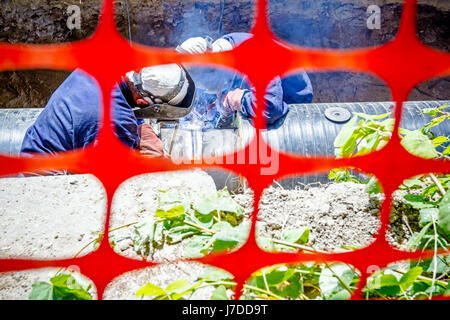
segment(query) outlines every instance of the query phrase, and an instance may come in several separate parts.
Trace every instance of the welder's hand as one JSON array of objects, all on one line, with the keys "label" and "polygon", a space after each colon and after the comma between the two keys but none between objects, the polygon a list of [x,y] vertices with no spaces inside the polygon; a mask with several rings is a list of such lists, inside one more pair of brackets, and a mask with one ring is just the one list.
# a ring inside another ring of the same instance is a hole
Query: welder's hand
[{"label": "welder's hand", "polygon": [[222,38],[220,38],[213,42],[211,46],[211,50],[213,53],[227,51],[232,50],[233,48],[232,44],[228,41]]},{"label": "welder's hand", "polygon": [[150,157],[168,157],[167,153],[164,151],[162,141],[158,138],[153,129],[149,124],[144,123],[138,127],[139,135],[140,136],[139,147],[140,152]]},{"label": "welder's hand", "polygon": [[208,47],[207,41],[204,38],[200,37],[193,37],[184,41],[184,42],[177,46],[176,51],[180,53],[184,53],[197,54],[205,53],[207,51]]},{"label": "welder's hand", "polygon": [[237,89],[230,91],[227,93],[225,98],[223,102],[223,106],[228,112],[237,111],[241,111],[242,107],[242,98],[245,92],[245,90],[240,89]]}]

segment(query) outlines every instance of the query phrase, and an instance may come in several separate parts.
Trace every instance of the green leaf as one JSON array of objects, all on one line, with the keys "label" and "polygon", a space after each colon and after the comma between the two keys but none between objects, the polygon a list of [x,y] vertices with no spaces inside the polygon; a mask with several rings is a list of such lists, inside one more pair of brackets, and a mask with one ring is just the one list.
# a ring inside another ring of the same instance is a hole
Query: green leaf
[{"label": "green leaf", "polygon": [[226,186],[223,190],[218,190],[217,195],[219,199],[218,208],[221,211],[230,212],[234,213],[238,215],[243,215],[244,209],[244,208],[234,201],[227,189]]},{"label": "green leaf", "polygon": [[153,241],[154,241],[156,246],[162,246],[164,242],[164,226],[162,222],[157,222],[159,223],[156,223],[154,231],[154,237]]},{"label": "green leaf", "polygon": [[181,225],[170,229],[167,233],[167,240],[169,244],[174,244],[179,242],[186,238],[199,233],[199,229],[189,225]]},{"label": "green leaf", "polygon": [[423,186],[422,185],[422,181],[420,180],[420,176],[416,177],[414,177],[410,179],[408,179],[403,182],[403,185],[408,188],[419,187]]},{"label": "green leaf", "polygon": [[[450,256],[437,256],[436,265],[436,270],[437,274],[445,273],[449,272],[450,260]],[[435,256],[432,257],[434,258],[421,261],[418,263],[415,262],[411,263],[411,266],[418,266],[422,268],[425,273],[433,273],[434,269],[434,262]]]},{"label": "green leaf", "polygon": [[304,289],[303,286],[303,282],[300,278],[300,274],[293,274],[289,279],[289,284],[282,289],[282,296],[286,296],[292,299],[295,299],[299,297],[301,293],[303,293]]},{"label": "green leaf", "polygon": [[448,146],[447,146],[445,150],[443,152],[444,155],[449,155],[450,153],[450,145]]},{"label": "green leaf", "polygon": [[217,232],[215,236],[215,241],[213,245],[213,252],[218,252],[228,250],[234,248],[239,242],[239,236],[231,225],[226,222],[222,221],[215,224],[212,229]]},{"label": "green leaf", "polygon": [[250,223],[243,223],[235,227],[231,226],[228,222],[222,221],[213,225],[212,230],[217,231],[216,235],[219,236],[225,236],[225,234],[235,239],[240,242],[244,241],[247,239],[250,228]]},{"label": "green leaf", "polygon": [[437,108],[425,108],[421,110],[422,112],[423,113],[429,115],[433,117],[435,116],[441,111],[449,107],[446,105],[444,105]]},{"label": "green leaf", "polygon": [[53,288],[54,296],[54,300],[92,300],[92,298],[89,294],[89,293],[82,289],[73,289],[63,286],[54,286]]},{"label": "green leaf", "polygon": [[31,300],[53,300],[53,287],[50,283],[44,282],[36,282],[32,284],[32,290],[29,296],[30,301]]},{"label": "green leaf", "polygon": [[[256,277],[256,283],[259,288],[265,289],[265,284],[264,277],[265,276],[268,286],[273,287],[280,285],[287,281],[295,273],[295,269],[284,266],[281,266],[274,269],[269,267],[261,270],[255,273]],[[263,275],[264,272],[264,276]]]},{"label": "green leaf", "polygon": [[205,273],[200,276],[200,278],[206,280],[204,281],[209,281],[214,282],[224,280],[231,280],[233,279],[233,275],[222,269],[215,268],[211,267],[208,267],[205,271]]},{"label": "green leaf", "polygon": [[424,134],[423,134],[421,130],[416,130],[407,133],[401,141],[402,146],[408,151],[413,154],[417,156],[429,159],[439,157],[436,151],[432,141]]},{"label": "green leaf", "polygon": [[206,254],[207,254],[209,249],[213,243],[215,239],[213,236],[205,235],[198,235],[193,237],[191,241],[187,244],[183,254],[185,258],[197,258],[202,257]]},{"label": "green leaf", "polygon": [[446,142],[449,140],[448,137],[443,136],[439,136],[437,137],[432,140],[434,147],[437,147]]},{"label": "green leaf", "polygon": [[354,180],[354,176],[350,174],[351,173],[347,170],[336,169],[332,169],[329,174],[328,177],[330,180],[333,180],[337,182],[347,182],[352,181],[353,178]]},{"label": "green leaf", "polygon": [[352,296],[345,287],[339,280],[335,275],[336,274],[348,287],[354,279],[355,273],[347,265],[341,264],[337,264],[330,266],[330,268],[324,268],[319,278],[319,286],[322,292],[323,298],[327,300],[348,299]]},{"label": "green leaf", "polygon": [[185,209],[183,205],[179,205],[166,210],[164,210],[159,208],[156,210],[155,217],[169,219],[178,216],[182,215],[185,213]]},{"label": "green leaf", "polygon": [[370,134],[363,139],[362,140],[359,145],[359,150],[356,155],[362,155],[367,154],[375,150],[376,150],[380,140],[380,136],[378,132],[375,132]]},{"label": "green leaf", "polygon": [[295,274],[295,269],[284,266],[282,266],[266,274],[266,279],[270,287],[271,286],[276,286],[283,283],[289,279],[291,278],[291,276]]},{"label": "green leaf", "polygon": [[399,134],[403,136],[408,134],[412,131],[410,130],[408,130],[403,128],[399,128]]},{"label": "green leaf", "polygon": [[396,296],[401,292],[400,285],[399,281],[395,275],[391,274],[383,274],[389,271],[381,271],[383,272],[378,272],[372,275],[369,279],[366,287],[370,290],[374,290],[385,296]]},{"label": "green leaf", "polygon": [[445,195],[442,199],[440,203],[439,208],[438,224],[443,230],[447,235],[450,235],[450,190],[448,190]]},{"label": "green leaf", "polygon": [[210,299],[213,300],[229,300],[228,296],[227,295],[226,289],[223,285],[219,285],[214,291]]},{"label": "green leaf", "polygon": [[382,189],[380,184],[379,184],[377,179],[375,177],[371,177],[371,179],[370,179],[365,187],[365,193],[366,191],[369,195],[370,196],[372,194],[377,194],[382,193]]},{"label": "green leaf", "polygon": [[275,251],[275,245],[272,240],[272,239],[265,237],[257,237],[257,243],[260,248],[266,251]]},{"label": "green leaf", "polygon": [[348,123],[343,126],[334,141],[334,146],[335,148],[339,148],[343,146],[350,138],[353,134],[356,127],[355,127],[357,120],[357,116],[354,116]]},{"label": "green leaf", "polygon": [[189,285],[189,281],[186,279],[180,279],[182,280],[177,280],[171,283],[166,287],[165,291],[168,293],[174,293],[174,292],[178,293],[186,289]]},{"label": "green leaf", "polygon": [[[53,277],[50,279],[50,283],[44,282],[37,282],[32,285],[33,289],[29,296],[29,299],[34,300],[91,300],[92,298],[88,291],[90,288],[90,284],[87,284],[85,287],[77,281],[75,277],[70,274],[63,273]],[[86,283],[85,279],[82,283]]]},{"label": "green leaf", "polygon": [[289,229],[284,231],[282,236],[284,241],[290,242],[293,243],[304,244],[308,242],[309,236],[309,228],[307,227],[299,227],[301,228]]},{"label": "green leaf", "polygon": [[353,156],[353,154],[355,150],[358,138],[354,135],[353,134],[341,148],[341,155],[344,157],[348,157]]},{"label": "green leaf", "polygon": [[445,115],[434,118],[424,127],[427,130],[438,125],[449,118],[449,116],[448,115]]},{"label": "green leaf", "polygon": [[212,212],[216,211],[217,207],[217,196],[215,195],[206,195],[201,197],[200,197],[194,202],[193,207],[197,212],[203,215],[207,215],[211,213]]},{"label": "green leaf", "polygon": [[211,214],[207,214],[209,215],[204,215],[200,216],[200,219],[195,216],[191,215],[186,215],[185,220],[186,221],[193,223],[207,229],[211,228],[214,223],[213,215]]},{"label": "green leaf", "polygon": [[400,288],[398,279],[393,275],[391,274],[386,274],[381,276],[380,281],[380,286],[377,290],[384,295],[393,296],[394,296],[400,293]]},{"label": "green leaf", "polygon": [[152,218],[147,220],[147,221],[137,225],[135,225],[133,234],[132,239],[135,252],[145,257],[146,257],[153,252],[154,248],[153,244],[155,227],[154,222]]},{"label": "green leaf", "polygon": [[410,239],[409,240],[407,245],[408,249],[417,249],[417,248],[419,244],[422,240],[428,230],[432,224],[433,223],[430,223],[425,226],[422,229],[419,233],[414,233]]},{"label": "green leaf", "polygon": [[85,288],[79,283],[77,281],[71,274],[64,274],[64,273],[51,278],[50,281],[53,286],[53,300],[91,300],[92,298],[87,290],[90,286]]},{"label": "green leaf", "polygon": [[414,208],[417,209],[431,208],[435,206],[431,205],[433,204],[425,203],[427,201],[422,195],[408,194],[406,195],[403,196],[403,197],[407,202],[409,204]]},{"label": "green leaf", "polygon": [[401,277],[400,282],[399,280],[400,288],[404,291],[405,291],[410,287],[413,285],[414,281],[416,281],[418,277],[418,276],[422,274],[423,270],[421,267],[415,267],[411,269]]},{"label": "green leaf", "polygon": [[136,291],[136,295],[137,297],[148,296],[161,296],[166,295],[166,293],[162,288],[151,283],[148,283],[146,284],[138,290]]},{"label": "green leaf", "polygon": [[67,282],[71,276],[68,274],[66,274],[62,273],[64,274],[60,274],[51,278],[50,281],[53,285],[61,286],[65,286],[67,283]]},{"label": "green leaf", "polygon": [[424,208],[419,211],[419,224],[422,226],[424,226],[429,223],[437,220],[439,214],[439,210],[436,208]]},{"label": "green leaf", "polygon": [[377,120],[385,118],[392,114],[390,112],[384,114],[376,115],[371,115],[357,112],[353,112],[353,114],[358,116],[366,120]]},{"label": "green leaf", "polygon": [[231,212],[240,216],[243,215],[244,208],[238,204],[234,201],[226,188],[225,189],[217,191],[217,193],[213,194],[202,195],[195,200],[193,204],[193,208],[201,215],[207,215],[215,211]]}]

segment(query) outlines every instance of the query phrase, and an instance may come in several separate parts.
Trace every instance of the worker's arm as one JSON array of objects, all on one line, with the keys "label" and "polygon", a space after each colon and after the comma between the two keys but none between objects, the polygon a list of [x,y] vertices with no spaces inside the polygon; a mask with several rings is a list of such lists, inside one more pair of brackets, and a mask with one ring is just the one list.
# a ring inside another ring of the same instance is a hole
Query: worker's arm
[{"label": "worker's arm", "polygon": [[158,138],[151,125],[146,123],[139,125],[139,136],[140,138],[138,147],[141,153],[146,156],[155,157],[163,157],[168,156],[164,150],[162,141]]},{"label": "worker's arm", "polygon": [[[289,110],[289,104],[311,103],[313,99],[313,91],[311,82],[306,72],[302,72],[282,78],[277,77],[271,81],[266,92],[264,97],[265,101],[266,109],[263,113],[268,127],[276,122],[287,114]],[[256,99],[254,92],[249,90],[245,90],[242,95],[240,108],[234,106],[233,110],[239,110],[245,117],[250,118],[255,117]],[[234,90],[238,92],[240,90]]]},{"label": "worker's arm", "polygon": [[138,121],[135,115],[131,106],[133,103],[131,98],[126,96],[130,92],[124,92],[118,85],[113,91],[112,97],[113,111],[113,120],[111,124],[114,128],[116,134],[119,139],[125,144],[130,147],[134,149],[138,149],[139,145],[139,126]]},{"label": "worker's arm", "polygon": [[[276,77],[269,85],[264,97],[266,109],[263,113],[267,126],[274,124],[278,120],[283,117],[288,113],[289,109],[288,105],[283,101],[283,89],[281,81],[279,77]],[[253,91],[247,89],[243,94],[241,101],[242,107],[240,111],[244,117],[251,118],[256,117],[256,97]]]},{"label": "worker's arm", "polygon": [[313,99],[313,90],[311,82],[307,73],[303,71],[303,72],[298,73],[285,77],[281,80],[282,84],[283,92],[283,100],[288,104],[292,104],[311,103]]},{"label": "worker's arm", "polygon": [[73,150],[73,128],[72,117],[65,100],[55,97],[49,101],[34,123],[26,132],[22,143],[21,150],[21,154],[44,153],[53,154],[64,151]]}]

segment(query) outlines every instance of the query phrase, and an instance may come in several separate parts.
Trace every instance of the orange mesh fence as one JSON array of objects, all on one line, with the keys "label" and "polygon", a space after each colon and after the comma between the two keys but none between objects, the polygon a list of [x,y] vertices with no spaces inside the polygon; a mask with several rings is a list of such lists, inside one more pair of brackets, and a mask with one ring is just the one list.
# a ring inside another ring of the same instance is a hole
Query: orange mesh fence
[{"label": "orange mesh fence", "polygon": [[[407,252],[398,250],[390,246],[385,238],[392,201],[392,194],[405,179],[429,172],[450,173],[450,164],[442,160],[427,160],[413,156],[402,147],[397,133],[402,113],[402,102],[406,100],[410,91],[418,84],[432,78],[450,75],[450,54],[434,50],[421,43],[416,34],[416,0],[405,0],[400,28],[394,41],[380,47],[352,50],[330,50],[310,49],[289,45],[283,46],[276,42],[268,26],[265,0],[258,0],[255,25],[252,32],[255,36],[232,51],[217,54],[191,55],[181,55],[172,50],[148,47],[137,44],[131,44],[118,33],[114,20],[114,9],[113,0],[104,0],[98,28],[92,37],[75,43],[54,45],[36,45],[0,44],[0,71],[39,68],[72,70],[79,67],[97,79],[102,91],[103,105],[103,122],[98,135],[98,143],[82,150],[61,154],[56,157],[42,156],[23,158],[0,156],[0,176],[48,169],[66,169],[72,172],[93,174],[102,182],[107,193],[108,202],[104,236],[99,249],[85,256],[73,259],[51,260],[0,259],[0,272],[49,267],[67,267],[75,264],[95,283],[100,300],[107,284],[124,272],[156,265],[151,262],[133,260],[119,255],[110,247],[107,234],[112,198],[118,186],[128,178],[145,173],[215,166],[228,170],[247,178],[248,185],[254,192],[255,204],[259,202],[263,190],[276,179],[292,175],[326,171],[338,167],[354,167],[378,177],[386,196],[380,212],[381,227],[374,242],[366,248],[344,253],[317,254],[299,253],[269,253],[260,249],[255,242],[255,225],[258,209],[256,205],[252,217],[252,227],[246,244],[235,252],[204,257],[196,261],[225,269],[234,275],[238,285],[235,292],[240,292],[243,284],[254,271],[269,265],[310,261],[321,262],[328,261],[349,263],[361,271],[361,280],[351,299],[359,299],[372,265],[383,267],[394,261],[431,257],[435,252]],[[258,108],[255,124],[258,132],[248,146],[232,155],[222,155],[222,165],[210,165],[211,161],[177,165],[166,159],[147,159],[123,145],[115,136],[111,125],[110,104],[110,94],[115,83],[129,70],[136,70],[145,66],[172,63],[214,64],[238,70],[247,76],[256,89]],[[259,131],[265,126],[262,114],[265,88],[275,76],[300,68],[309,71],[339,70],[372,73],[384,80],[390,88],[396,105],[395,114],[396,123],[392,137],[387,146],[381,150],[365,156],[347,159],[319,158],[314,159],[287,154],[272,149],[266,145]],[[279,171],[272,175],[261,175],[261,170],[270,165],[264,160],[265,147],[279,162]],[[245,164],[231,163],[224,158],[233,156],[246,159]],[[259,150],[258,156],[250,161],[250,150]]]}]

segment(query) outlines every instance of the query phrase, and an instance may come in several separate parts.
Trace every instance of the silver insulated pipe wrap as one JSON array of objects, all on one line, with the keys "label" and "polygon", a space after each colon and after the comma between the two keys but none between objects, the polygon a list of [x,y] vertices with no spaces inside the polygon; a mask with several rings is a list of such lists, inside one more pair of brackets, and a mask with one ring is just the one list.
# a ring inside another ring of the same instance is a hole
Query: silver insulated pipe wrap
[{"label": "silver insulated pipe wrap", "polygon": [[[353,111],[372,115],[393,112],[393,102],[366,102],[361,103],[298,104],[290,106],[290,110],[282,125],[275,129],[263,131],[262,136],[274,148],[285,152],[298,154],[313,158],[317,156],[334,156],[334,140],[344,124],[351,118]],[[243,148],[254,136],[255,130],[249,121],[243,119],[241,130],[225,129],[216,129],[205,131],[198,129],[187,130],[180,128],[177,133],[171,157],[178,158],[200,159],[203,157],[227,154]],[[32,124],[43,109],[0,109],[0,152],[9,155],[18,155],[27,128]],[[419,129],[425,124],[430,121],[431,117],[422,113],[421,109],[450,105],[450,101],[419,101],[405,103],[403,109],[403,115],[400,127],[411,130]],[[328,183],[327,176],[311,175],[303,177],[288,179],[281,182],[284,187],[290,188],[316,182]],[[213,175],[218,188],[227,185],[231,190],[236,189],[234,182],[240,180],[227,173],[219,171]],[[168,150],[173,134],[173,128],[161,128],[161,136],[165,149]],[[445,121],[431,130],[436,134],[446,136],[450,135],[450,121]]]},{"label": "silver insulated pipe wrap", "polygon": [[0,153],[8,155],[19,155],[23,139],[27,130],[34,122],[43,109],[31,109],[0,109]]},{"label": "silver insulated pipe wrap", "polygon": [[[386,113],[390,112],[394,113],[393,102],[364,102],[362,103],[341,103],[307,104],[290,105],[290,110],[284,122],[279,128],[265,131],[262,134],[264,138],[272,148],[286,152],[298,154],[309,157],[324,156],[330,156],[334,155],[334,140],[342,128],[348,121],[353,116],[352,112],[358,112],[373,115]],[[444,105],[450,105],[450,101],[420,101],[416,102],[405,102],[403,109],[402,121],[400,127],[410,130],[414,130],[423,127],[426,123],[430,121],[431,117],[422,113],[421,109],[438,107]],[[431,130],[437,135],[450,135],[450,122],[446,121]],[[327,117],[327,111],[337,108],[348,112],[348,116],[347,121],[337,115],[334,122],[332,117]],[[248,121],[244,121],[243,125],[244,139],[247,144],[253,135],[253,129]]]}]

